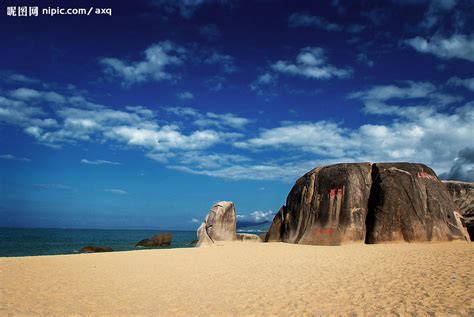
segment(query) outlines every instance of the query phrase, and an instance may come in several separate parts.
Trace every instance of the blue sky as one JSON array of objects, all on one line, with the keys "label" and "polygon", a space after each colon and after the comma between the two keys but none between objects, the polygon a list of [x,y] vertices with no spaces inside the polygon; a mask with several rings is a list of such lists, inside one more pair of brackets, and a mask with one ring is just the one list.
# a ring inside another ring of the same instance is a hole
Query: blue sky
[{"label": "blue sky", "polygon": [[315,166],[339,162],[370,161],[406,161],[426,163],[443,178],[474,181],[474,20],[474,1],[280,1],[142,0],[138,1],[55,1],[27,2],[23,5],[86,7],[97,5],[112,8],[112,15],[15,17],[1,15],[0,86],[0,226],[156,229],[195,229],[213,203],[220,200],[234,200],[240,219],[250,221],[271,219],[297,178]]}]

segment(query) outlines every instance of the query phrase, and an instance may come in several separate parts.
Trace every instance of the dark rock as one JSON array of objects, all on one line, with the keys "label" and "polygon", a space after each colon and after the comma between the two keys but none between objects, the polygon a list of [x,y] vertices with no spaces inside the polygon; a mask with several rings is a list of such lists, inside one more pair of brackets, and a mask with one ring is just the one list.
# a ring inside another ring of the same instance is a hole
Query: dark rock
[{"label": "dark rock", "polygon": [[172,234],[170,233],[161,233],[154,236],[150,239],[144,239],[138,242],[135,246],[138,247],[138,246],[143,247],[151,247],[164,246],[168,246],[171,244],[172,238]]},{"label": "dark rock", "polygon": [[372,169],[372,177],[373,181],[369,206],[370,212],[367,218],[367,243],[375,243],[397,241],[411,242],[416,241],[449,241],[455,239],[465,239],[454,214],[456,207],[444,185],[438,178],[432,169],[423,164],[403,163],[375,163]]},{"label": "dark rock", "polygon": [[81,248],[79,252],[82,253],[87,253],[104,252],[110,252],[114,250],[110,247],[102,246],[87,246],[82,248]]},{"label": "dark rock", "polygon": [[346,163],[315,168],[296,181],[287,198],[286,206],[282,207],[276,215],[266,237],[266,241],[280,241],[293,243],[323,245],[337,245],[348,242],[363,242],[365,238],[365,222],[371,183],[371,163]]},{"label": "dark rock", "polygon": [[267,233],[266,233],[264,241],[267,242],[277,242],[281,241],[281,236],[282,238],[284,228],[282,224],[284,218],[285,210],[285,206],[282,206],[279,210],[275,215],[273,219],[272,223]]},{"label": "dark rock", "polygon": [[457,206],[461,215],[462,215],[465,225],[470,236],[471,241],[474,241],[474,183],[470,182],[450,181],[443,181],[454,202]]},{"label": "dark rock", "polygon": [[456,208],[446,189],[432,170],[423,164],[401,163],[345,163],[315,168],[297,180],[287,198],[286,205],[277,212],[264,241],[279,241],[303,244],[326,245],[336,245],[355,242],[377,243],[396,241],[447,241],[464,238],[460,224],[455,215]]},{"label": "dark rock", "polygon": [[229,241],[236,240],[236,214],[233,202],[223,201],[217,203],[212,207],[201,226],[198,228],[197,233],[198,241],[196,245],[197,247],[207,245],[211,245],[217,241]]}]

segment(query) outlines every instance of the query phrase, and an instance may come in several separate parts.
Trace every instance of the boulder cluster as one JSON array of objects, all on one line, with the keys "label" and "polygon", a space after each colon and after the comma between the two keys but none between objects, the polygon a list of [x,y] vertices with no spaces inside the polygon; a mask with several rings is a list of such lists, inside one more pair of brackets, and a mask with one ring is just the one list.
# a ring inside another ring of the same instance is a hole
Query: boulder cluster
[{"label": "boulder cluster", "polygon": [[470,240],[458,206],[454,202],[445,185],[441,182],[432,169],[422,164],[406,163],[344,163],[314,168],[296,181],[287,198],[286,204],[278,211],[266,236],[265,241],[278,241],[301,244],[322,245],[337,245],[356,242],[369,243]]}]

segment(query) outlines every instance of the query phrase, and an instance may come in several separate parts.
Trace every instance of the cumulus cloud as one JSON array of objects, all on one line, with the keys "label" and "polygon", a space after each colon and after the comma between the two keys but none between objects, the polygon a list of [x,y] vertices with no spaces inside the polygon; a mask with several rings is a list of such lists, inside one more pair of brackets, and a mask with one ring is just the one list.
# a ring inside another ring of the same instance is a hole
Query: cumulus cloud
[{"label": "cumulus cloud", "polygon": [[171,66],[177,66],[182,65],[186,55],[186,50],[182,47],[175,44],[169,41],[164,41],[152,45],[144,51],[144,60],[132,62],[125,60],[111,57],[103,58],[99,61],[104,67],[105,73],[113,77],[119,78],[127,85],[153,80],[158,81],[168,80],[176,77],[167,70]]},{"label": "cumulus cloud", "polygon": [[[337,161],[404,161],[423,162],[433,166],[439,173],[449,170],[454,153],[469,146],[472,142],[472,123],[474,119],[474,102],[469,102],[448,110],[445,106],[455,102],[459,103],[462,99],[442,93],[433,84],[421,82],[406,82],[401,86],[390,85],[384,86],[376,86],[367,90],[354,93],[349,97],[359,100],[364,104],[363,111],[368,115],[374,116],[385,115],[392,119],[385,124],[364,124],[356,128],[348,128],[341,123],[325,121],[307,122],[284,122],[278,127],[262,129],[256,137],[234,143],[235,147],[252,150],[265,150],[284,151],[285,155],[306,153],[321,158],[314,163]],[[242,165],[230,168],[229,176],[237,169],[243,169]],[[398,100],[405,104],[410,104],[413,98],[412,105],[387,104]],[[289,166],[288,170],[297,171]]]},{"label": "cumulus cloud", "polygon": [[458,77],[453,77],[448,80],[448,85],[458,86],[462,86],[469,90],[474,91],[474,78],[468,78],[462,79]]},{"label": "cumulus cloud", "polygon": [[318,79],[322,80],[323,79],[337,78],[342,79],[352,77],[352,69],[348,68],[344,69],[327,64],[327,58],[323,49],[319,47],[307,47],[302,49],[296,58],[295,62],[279,60],[271,66],[274,71],[286,74],[305,77],[305,78]]},{"label": "cumulus cloud", "polygon": [[467,147],[461,150],[460,150],[451,167],[448,172],[441,174],[440,177],[441,179],[452,180],[464,181],[469,182],[474,182],[474,148],[470,147]]},{"label": "cumulus cloud", "polygon": [[117,195],[124,196],[122,195],[126,195],[128,194],[125,190],[113,188],[111,189],[106,189],[103,191]]},{"label": "cumulus cloud", "polygon": [[274,213],[273,211],[266,211],[268,212],[260,211],[255,211],[251,213],[251,215],[255,221],[259,222],[260,221],[270,221],[273,219]]},{"label": "cumulus cloud", "polygon": [[194,99],[194,95],[190,92],[186,91],[182,92],[177,94],[177,98],[181,100],[189,100]]},{"label": "cumulus cloud", "polygon": [[0,159],[9,160],[19,161],[26,162],[31,162],[31,159],[23,157],[18,157],[14,155],[10,154],[1,154],[0,157]]},{"label": "cumulus cloud", "polygon": [[202,113],[196,109],[188,107],[165,107],[164,110],[175,115],[183,117],[190,117],[195,125],[203,128],[207,128],[214,127],[222,129],[229,128],[238,129],[242,129],[252,121],[247,118],[238,116],[230,113],[218,114],[211,112]]},{"label": "cumulus cloud", "polygon": [[473,63],[474,59],[474,36],[468,36],[460,34],[455,34],[448,38],[445,38],[437,35],[427,39],[419,36],[405,41],[405,43],[412,47],[418,52],[432,54],[443,59],[450,59],[455,58],[467,60]]},{"label": "cumulus cloud", "polygon": [[80,163],[88,165],[121,165],[121,163],[112,161],[104,160],[92,160],[82,159],[80,162]]},{"label": "cumulus cloud", "polygon": [[[82,142],[114,143],[119,145],[123,148],[138,148],[144,150],[146,155],[153,160],[167,163],[171,158],[175,161],[191,162],[191,157],[198,151],[206,150],[218,144],[225,144],[242,137],[242,134],[230,130],[243,128],[251,120],[229,113],[222,114],[210,112],[203,113],[191,108],[169,108],[167,112],[178,122],[158,121],[155,111],[142,106],[128,106],[122,109],[118,109],[94,103],[79,95],[61,95],[63,103],[52,106],[49,99],[49,95],[41,91],[36,91],[28,95],[8,92],[9,98],[0,96],[0,121],[15,125],[21,128],[38,143],[55,148],[61,148],[67,144],[72,145]],[[90,165],[118,165],[118,162],[97,159],[93,160],[84,158],[79,162]],[[209,166],[216,166],[216,162],[237,161],[237,156],[221,157],[220,161],[208,153]],[[185,133],[182,128],[183,121],[188,119],[197,127]],[[5,154],[4,159],[14,159],[14,157]],[[33,102],[35,106],[27,106]],[[186,154],[189,150],[194,153]]]}]

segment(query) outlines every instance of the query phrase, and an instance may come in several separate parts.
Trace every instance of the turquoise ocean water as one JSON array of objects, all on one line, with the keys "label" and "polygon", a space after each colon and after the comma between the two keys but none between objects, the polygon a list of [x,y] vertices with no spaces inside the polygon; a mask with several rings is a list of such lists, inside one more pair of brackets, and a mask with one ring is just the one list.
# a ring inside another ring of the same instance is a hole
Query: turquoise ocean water
[{"label": "turquoise ocean water", "polygon": [[48,229],[0,228],[0,257],[23,256],[51,255],[64,254],[75,254],[83,247],[89,245],[112,247],[114,251],[120,251],[139,250],[144,248],[134,248],[135,244],[142,239],[149,238],[158,233],[165,232],[171,232],[173,237],[171,246],[162,248],[178,248],[191,247],[190,243],[196,238],[196,231],[179,231],[139,230],[118,230],[96,229]]}]

